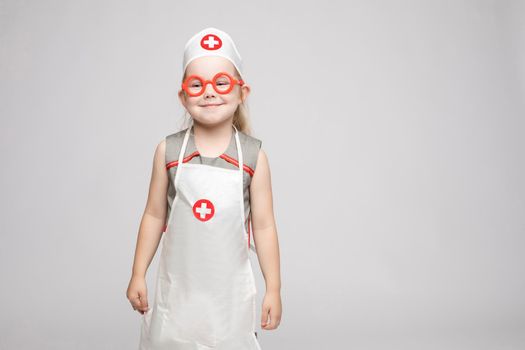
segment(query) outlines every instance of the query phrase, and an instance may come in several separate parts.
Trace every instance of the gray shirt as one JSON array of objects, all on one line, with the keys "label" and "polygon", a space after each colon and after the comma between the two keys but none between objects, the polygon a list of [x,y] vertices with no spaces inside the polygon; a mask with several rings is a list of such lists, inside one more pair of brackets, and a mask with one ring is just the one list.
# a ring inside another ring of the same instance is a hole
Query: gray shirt
[{"label": "gray shirt", "polygon": [[[255,170],[258,156],[262,141],[239,130],[239,139],[243,155],[244,169],[243,185],[244,191],[244,199],[245,217],[247,221],[250,213],[250,194],[249,187],[251,183],[251,179]],[[179,154],[187,128],[166,136],[166,143],[165,162],[169,177],[169,183],[167,196],[168,206],[168,210],[166,218],[166,225],[170,216],[171,208],[176,192],[174,185],[175,175],[178,167],[174,164],[178,159]],[[194,153],[198,154],[188,161],[188,163],[204,164],[230,169],[238,169],[238,167],[231,163],[220,157],[206,157],[199,155],[196,147],[193,132],[191,132],[189,137],[184,156],[185,157]],[[229,145],[224,154],[238,161],[235,139],[233,133]],[[248,230],[248,221],[245,222],[247,232]]]}]

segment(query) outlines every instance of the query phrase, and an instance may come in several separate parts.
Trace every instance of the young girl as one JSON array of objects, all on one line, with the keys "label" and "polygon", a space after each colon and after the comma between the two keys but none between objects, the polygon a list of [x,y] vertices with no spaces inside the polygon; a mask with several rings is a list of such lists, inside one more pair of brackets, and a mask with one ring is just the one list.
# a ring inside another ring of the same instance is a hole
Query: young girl
[{"label": "young girl", "polygon": [[[250,247],[256,253],[266,282],[266,291],[262,305],[261,328],[267,330],[278,328],[281,317],[279,250],[273,210],[269,164],[259,139],[250,136],[244,103],[251,89],[244,81],[241,70],[241,58],[231,37],[224,32],[214,28],[207,28],[193,36],[187,43],[184,50],[182,87],[178,97],[191,117],[191,126],[168,136],[157,146],[147,203],[139,230],[131,280],[126,294],[133,308],[143,315],[140,342],[140,350],[168,349],[173,350],[219,349],[224,350],[260,350],[255,327],[255,304],[256,290],[249,254]],[[156,291],[151,308],[148,301],[145,277],[147,269],[159,245],[163,237],[156,283]]]}]

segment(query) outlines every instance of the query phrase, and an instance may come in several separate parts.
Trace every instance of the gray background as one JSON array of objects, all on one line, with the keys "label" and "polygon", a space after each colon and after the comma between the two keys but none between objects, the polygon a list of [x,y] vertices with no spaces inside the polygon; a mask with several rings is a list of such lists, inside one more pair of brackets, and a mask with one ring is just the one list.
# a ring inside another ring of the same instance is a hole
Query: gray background
[{"label": "gray background", "polygon": [[[0,1],[0,6],[1,177],[0,296],[0,349],[136,349],[139,337],[140,315],[132,310],[125,296],[140,219],[145,205],[155,147],[166,135],[179,130],[184,111],[176,96],[180,83],[183,45],[193,34],[210,25],[226,31],[234,38],[244,60],[246,80],[254,88],[248,100],[255,136],[261,139],[270,162],[281,253],[283,317],[276,331],[261,331],[259,324],[264,282],[255,257],[251,256],[258,283],[257,328],[262,349],[525,349],[525,238],[524,94],[525,86],[525,5],[523,1],[358,1],[291,2],[69,1]],[[147,276],[151,299],[157,256]]]}]

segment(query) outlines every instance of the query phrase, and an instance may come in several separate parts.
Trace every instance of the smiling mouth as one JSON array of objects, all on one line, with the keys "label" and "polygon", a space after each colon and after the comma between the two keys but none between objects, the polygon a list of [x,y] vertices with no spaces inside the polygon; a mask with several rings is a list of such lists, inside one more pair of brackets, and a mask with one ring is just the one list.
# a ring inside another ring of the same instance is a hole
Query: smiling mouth
[{"label": "smiling mouth", "polygon": [[223,104],[211,104],[207,105],[200,106],[205,108],[214,107],[220,106]]}]

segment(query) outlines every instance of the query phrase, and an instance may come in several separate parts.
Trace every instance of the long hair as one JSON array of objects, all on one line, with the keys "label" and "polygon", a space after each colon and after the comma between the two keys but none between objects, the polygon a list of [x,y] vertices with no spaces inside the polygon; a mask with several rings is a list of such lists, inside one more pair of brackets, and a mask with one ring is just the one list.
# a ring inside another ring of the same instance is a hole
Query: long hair
[{"label": "long hair", "polygon": [[[243,132],[248,135],[251,135],[251,127],[249,119],[249,110],[247,104],[241,102],[238,107],[234,113],[233,120],[233,124],[238,130]],[[185,129],[191,125],[192,118],[186,109],[183,117],[183,121],[181,130]],[[240,76],[236,68],[234,68],[235,72],[234,76],[236,79],[240,79]],[[186,77],[186,71],[182,78],[182,83]]]}]

